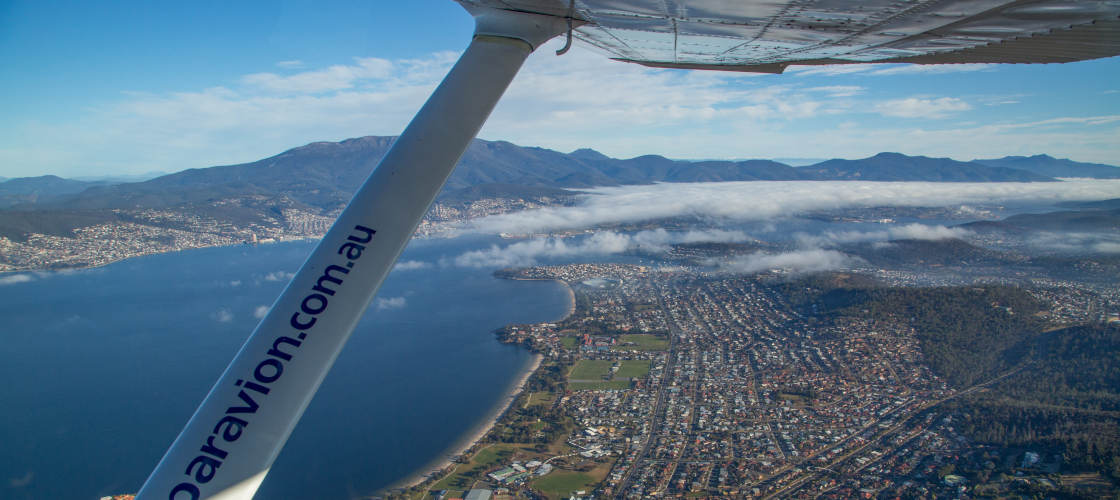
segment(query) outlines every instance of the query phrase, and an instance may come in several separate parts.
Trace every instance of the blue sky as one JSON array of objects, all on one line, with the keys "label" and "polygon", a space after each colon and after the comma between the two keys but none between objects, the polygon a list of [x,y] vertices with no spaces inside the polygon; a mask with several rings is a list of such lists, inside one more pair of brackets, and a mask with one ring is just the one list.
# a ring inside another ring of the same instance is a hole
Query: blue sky
[{"label": "blue sky", "polygon": [[[0,109],[0,177],[54,174],[68,177],[131,174],[254,161],[309,142],[399,133],[470,39],[472,19],[452,0],[372,1],[341,2],[0,2]],[[549,45],[532,56],[481,134],[482,138],[568,151],[587,146],[619,158],[653,153],[678,158],[859,158],[886,151],[967,159],[1045,153],[1077,160],[1120,164],[1120,58],[1061,65],[866,66],[805,68],[777,75],[656,70],[610,61],[597,52],[580,48],[558,58]]]}]

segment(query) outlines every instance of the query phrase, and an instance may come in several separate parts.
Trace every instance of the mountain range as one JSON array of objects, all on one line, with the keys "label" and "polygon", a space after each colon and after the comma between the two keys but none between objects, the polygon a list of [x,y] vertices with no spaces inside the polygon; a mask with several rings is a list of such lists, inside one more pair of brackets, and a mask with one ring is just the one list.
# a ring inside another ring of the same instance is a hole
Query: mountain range
[{"label": "mountain range", "polygon": [[[661,182],[690,182],[799,180],[927,181],[946,182],[1052,182],[1057,177],[1083,177],[1120,178],[1120,167],[1060,160],[1045,155],[964,162],[948,159],[885,153],[858,160],[833,159],[798,168],[771,160],[720,161],[685,161],[650,155],[626,159],[613,159],[589,148],[566,153],[535,147],[523,147],[508,142],[476,140],[471,143],[441,194],[441,200],[460,204],[482,198],[522,198],[564,195],[564,189]],[[141,182],[122,183],[84,182],[49,176],[0,181],[0,235],[29,230],[33,220],[67,218],[69,214],[91,215],[117,209],[155,209],[200,210],[217,219],[249,219],[266,216],[270,204],[324,213],[341,208],[392,145],[394,137],[369,136],[336,142],[316,142],[258,161],[243,164],[190,169]],[[237,211],[225,215],[218,201],[231,199],[254,200],[250,203],[228,205]],[[21,220],[18,230],[4,221]]]},{"label": "mountain range", "polygon": [[4,208],[19,205],[32,205],[52,200],[65,195],[78,193],[90,187],[105,184],[104,182],[95,182],[67,179],[52,175],[43,175],[45,176],[17,178],[6,180],[0,179],[0,208]]},{"label": "mountain range", "polygon": [[1070,178],[1102,178],[1115,179],[1120,178],[1120,169],[1111,165],[1075,162],[1067,159],[1057,159],[1044,154],[1027,157],[1021,156],[1009,156],[999,159],[975,160],[973,162],[993,167],[1009,168],[1027,171],[1046,176]]}]

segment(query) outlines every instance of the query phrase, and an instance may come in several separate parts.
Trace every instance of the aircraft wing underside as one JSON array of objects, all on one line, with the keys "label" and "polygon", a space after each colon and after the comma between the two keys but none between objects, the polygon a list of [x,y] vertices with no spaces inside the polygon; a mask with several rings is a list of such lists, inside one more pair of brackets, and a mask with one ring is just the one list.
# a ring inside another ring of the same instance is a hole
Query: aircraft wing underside
[{"label": "aircraft wing underside", "polygon": [[770,0],[748,1],[724,0],[574,0],[455,0],[467,7],[487,7],[575,18],[573,38],[607,52],[615,59],[658,67],[780,73],[789,65],[876,63],[1049,63],[1077,61],[1120,54],[1120,1],[899,0]]}]

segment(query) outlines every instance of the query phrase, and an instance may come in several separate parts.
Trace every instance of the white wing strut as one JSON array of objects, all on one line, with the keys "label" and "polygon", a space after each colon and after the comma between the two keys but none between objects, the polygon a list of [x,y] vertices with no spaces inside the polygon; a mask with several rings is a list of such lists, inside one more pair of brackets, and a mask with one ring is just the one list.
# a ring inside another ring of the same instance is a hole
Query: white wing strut
[{"label": "white wing strut", "polygon": [[476,19],[475,36],[466,51],[363,185],[224,372],[141,489],[137,499],[252,498],[320,384],[413,232],[467,147],[530,52],[568,27],[563,18],[485,8],[469,8]]}]

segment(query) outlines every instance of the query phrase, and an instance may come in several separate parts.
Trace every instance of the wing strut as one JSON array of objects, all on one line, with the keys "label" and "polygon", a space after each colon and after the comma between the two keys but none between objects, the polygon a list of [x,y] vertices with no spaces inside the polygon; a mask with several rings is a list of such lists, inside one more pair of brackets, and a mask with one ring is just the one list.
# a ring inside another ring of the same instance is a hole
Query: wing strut
[{"label": "wing strut", "polygon": [[475,36],[466,51],[359,190],[226,369],[139,492],[138,499],[251,498],[381,284],[454,167],[525,60],[537,46],[567,29],[564,18],[469,6],[476,20]]}]

